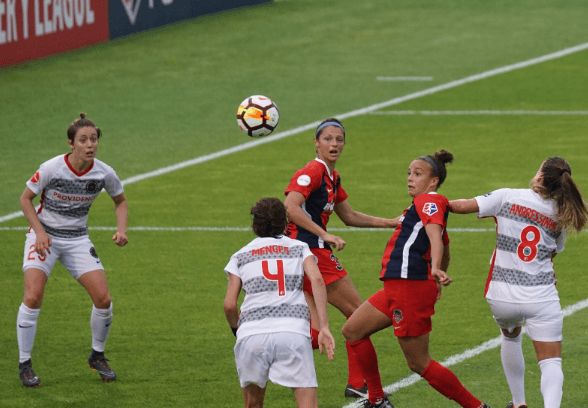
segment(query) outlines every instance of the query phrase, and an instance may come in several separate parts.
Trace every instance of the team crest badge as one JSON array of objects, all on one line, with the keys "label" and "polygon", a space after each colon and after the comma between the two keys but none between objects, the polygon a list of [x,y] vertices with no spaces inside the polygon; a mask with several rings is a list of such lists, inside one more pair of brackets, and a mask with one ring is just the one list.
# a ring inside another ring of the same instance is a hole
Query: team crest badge
[{"label": "team crest badge", "polygon": [[424,213],[430,216],[438,212],[438,208],[436,204],[437,203],[425,203],[423,209],[423,213]]},{"label": "team crest badge", "polygon": [[39,181],[40,177],[39,172],[36,172],[32,177],[30,181],[33,183],[37,183]]},{"label": "team crest badge", "polygon": [[297,180],[297,184],[301,186],[306,186],[310,185],[311,181],[311,178],[307,175],[300,175]]},{"label": "team crest badge", "polygon": [[91,194],[96,194],[98,189],[98,185],[97,182],[93,181],[89,181],[86,185],[86,193]]},{"label": "team crest badge", "polygon": [[94,258],[99,259],[99,258],[96,251],[94,247],[91,247],[90,249],[90,253]]},{"label": "team crest badge", "polygon": [[393,312],[393,316],[396,323],[399,324],[403,319],[402,311],[398,309],[395,309]]}]

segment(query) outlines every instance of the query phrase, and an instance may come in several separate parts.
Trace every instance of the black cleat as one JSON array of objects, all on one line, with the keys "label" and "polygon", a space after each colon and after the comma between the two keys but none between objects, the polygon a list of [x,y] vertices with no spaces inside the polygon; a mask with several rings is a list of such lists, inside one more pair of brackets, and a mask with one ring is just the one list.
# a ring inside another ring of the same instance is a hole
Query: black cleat
[{"label": "black cleat", "polygon": [[38,376],[37,376],[32,368],[32,363],[30,359],[23,363],[19,363],[19,368],[20,378],[22,382],[25,387],[36,387],[41,386],[41,382]]},{"label": "black cleat", "polygon": [[355,388],[348,384],[346,387],[345,392],[345,397],[348,398],[367,398],[368,389],[367,384],[364,384],[364,386],[358,389]]},{"label": "black cleat", "polygon": [[506,408],[527,408],[527,405],[525,404],[519,405],[518,407],[514,407],[513,401],[510,401],[507,406]]},{"label": "black cleat", "polygon": [[484,403],[482,403],[479,408],[491,408],[491,407]]},{"label": "black cleat", "polygon": [[101,377],[104,382],[111,382],[116,380],[116,374],[111,368],[108,363],[109,360],[104,357],[104,353],[96,352],[93,350],[88,360],[89,365],[91,369],[98,371]]},{"label": "black cleat", "polygon": [[369,399],[366,399],[363,403],[363,408],[394,408],[394,407],[391,401],[386,397],[383,399],[378,403],[374,404],[369,401]]}]

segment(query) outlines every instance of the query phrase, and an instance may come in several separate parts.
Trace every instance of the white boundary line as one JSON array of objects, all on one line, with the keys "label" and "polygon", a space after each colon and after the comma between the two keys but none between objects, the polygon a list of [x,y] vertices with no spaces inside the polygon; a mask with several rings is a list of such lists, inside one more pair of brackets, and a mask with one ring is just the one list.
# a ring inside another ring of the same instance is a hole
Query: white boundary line
[{"label": "white boundary line", "polygon": [[368,113],[371,115],[414,115],[435,116],[450,115],[448,116],[457,115],[494,115],[534,115],[551,116],[560,115],[564,116],[581,115],[588,115],[588,111],[539,111],[509,110],[502,111],[498,110],[488,110],[466,111],[416,111],[409,110],[405,111],[378,111]]},{"label": "white boundary line", "polygon": [[[340,120],[366,114],[376,110],[395,105],[411,100],[416,99],[473,82],[559,58],[588,49],[588,42],[539,57],[483,72],[407,95],[335,116]],[[313,129],[321,122],[317,121],[293,129],[260,139],[252,141],[227,149],[162,168],[157,170],[128,178],[122,181],[124,186],[136,182],[168,173],[191,166],[209,161],[252,148],[263,144],[268,143]],[[0,217],[0,223],[22,216],[22,212],[19,211]]]},{"label": "white boundary line", "polygon": [[434,78],[430,76],[425,76],[421,77],[417,76],[399,76],[395,77],[389,76],[378,76],[377,75],[376,80],[381,81],[432,81]]},{"label": "white boundary line", "polygon": [[[230,231],[247,232],[251,231],[251,227],[201,227],[197,226],[193,227],[159,227],[138,226],[126,228],[129,231],[170,231],[174,232],[191,231],[232,232]],[[329,228],[329,231],[338,232],[389,232],[393,229],[379,228],[358,228],[351,227],[347,228]],[[495,232],[495,228],[491,228],[487,229],[483,228],[448,228],[448,232]],[[116,231],[116,226],[89,226],[88,230],[107,231]],[[22,226],[16,227],[0,227],[0,231],[21,231],[28,230],[30,227]]]},{"label": "white boundary line", "polygon": [[[465,350],[464,352],[449,357],[440,364],[446,367],[449,367],[474,357],[484,352],[495,348],[501,346],[501,336],[489,340],[474,348]],[[421,380],[421,376],[416,373],[383,388],[386,393],[393,393],[401,389],[409,386]],[[588,298],[571,305],[565,307],[563,311],[565,317],[569,316],[588,307]],[[362,405],[357,401],[342,407],[345,408],[357,408]]]}]

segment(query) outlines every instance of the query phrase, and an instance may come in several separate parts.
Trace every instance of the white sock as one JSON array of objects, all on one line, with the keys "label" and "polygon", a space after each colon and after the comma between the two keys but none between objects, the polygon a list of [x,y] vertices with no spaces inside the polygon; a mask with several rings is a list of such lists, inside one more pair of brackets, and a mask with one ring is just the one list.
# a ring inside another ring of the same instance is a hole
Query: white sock
[{"label": "white sock", "polygon": [[108,336],[113,318],[112,307],[112,302],[108,309],[97,309],[94,305],[92,311],[91,318],[92,340],[92,349],[99,352],[104,352],[105,343]]},{"label": "white sock", "polygon": [[17,319],[17,337],[19,349],[19,359],[21,363],[25,362],[31,358],[31,354],[33,347],[39,313],[40,313],[40,309],[31,309],[22,303],[19,308]]},{"label": "white sock", "polygon": [[543,396],[545,408],[559,408],[562,400],[564,375],[562,369],[562,358],[550,358],[539,361],[539,365],[541,370],[541,391]]},{"label": "white sock", "polygon": [[512,396],[512,400],[515,407],[525,403],[524,377],[525,371],[525,363],[522,350],[522,331],[516,338],[509,338],[502,334],[501,357],[504,371]]}]

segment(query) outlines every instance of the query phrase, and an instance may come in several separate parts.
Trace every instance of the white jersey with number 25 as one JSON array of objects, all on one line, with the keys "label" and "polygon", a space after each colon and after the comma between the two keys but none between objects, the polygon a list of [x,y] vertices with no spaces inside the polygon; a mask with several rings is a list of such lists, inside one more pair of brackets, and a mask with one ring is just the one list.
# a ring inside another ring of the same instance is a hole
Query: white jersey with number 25
[{"label": "white jersey with number 25", "polygon": [[475,198],[479,207],[478,218],[495,217],[497,236],[496,247],[490,262],[491,266],[486,288],[486,298],[516,303],[533,303],[554,300],[559,300],[552,260],[553,254],[563,251],[566,237],[565,231],[558,228],[555,201],[550,199],[544,199],[538,194],[529,189],[512,189],[504,188]]}]

